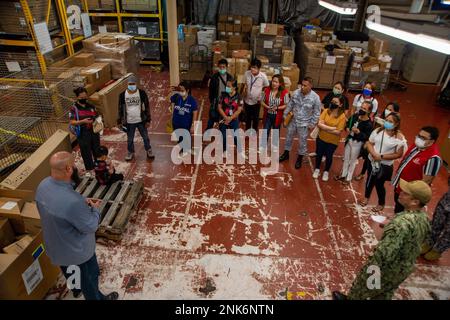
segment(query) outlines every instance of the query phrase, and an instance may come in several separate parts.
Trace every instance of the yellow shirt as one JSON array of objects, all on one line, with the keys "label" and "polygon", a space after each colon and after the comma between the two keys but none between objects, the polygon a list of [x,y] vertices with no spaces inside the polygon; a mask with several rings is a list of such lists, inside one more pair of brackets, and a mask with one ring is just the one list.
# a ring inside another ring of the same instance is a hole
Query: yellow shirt
[{"label": "yellow shirt", "polygon": [[[325,109],[322,113],[319,122],[321,119],[324,123],[324,124],[331,127],[336,127],[338,131],[339,130],[343,130],[344,129],[346,124],[346,120],[345,113],[342,114],[337,118],[329,114],[327,109]],[[330,133],[320,129],[319,132],[319,137],[322,141],[333,144],[337,145],[339,144],[340,136],[333,134]]]}]

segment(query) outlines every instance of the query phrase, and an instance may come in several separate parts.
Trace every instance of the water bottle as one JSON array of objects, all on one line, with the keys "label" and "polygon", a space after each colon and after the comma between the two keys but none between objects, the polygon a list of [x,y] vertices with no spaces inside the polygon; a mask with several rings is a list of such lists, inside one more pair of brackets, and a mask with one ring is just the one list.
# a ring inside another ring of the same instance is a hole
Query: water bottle
[{"label": "water bottle", "polygon": [[179,24],[181,25],[178,25],[177,31],[178,35],[178,40],[183,41],[184,41],[184,35],[183,28],[183,24]]}]

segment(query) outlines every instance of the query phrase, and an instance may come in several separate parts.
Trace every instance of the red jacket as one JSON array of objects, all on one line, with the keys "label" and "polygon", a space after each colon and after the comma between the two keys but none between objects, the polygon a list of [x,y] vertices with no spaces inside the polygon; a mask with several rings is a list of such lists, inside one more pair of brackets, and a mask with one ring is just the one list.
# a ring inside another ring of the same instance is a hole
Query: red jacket
[{"label": "red jacket", "polygon": [[408,182],[418,180],[423,180],[423,175],[424,169],[429,159],[435,156],[440,156],[439,148],[435,142],[434,144],[424,150],[419,152],[411,159],[406,163],[405,161],[413,150],[416,148],[415,144],[411,145],[408,149],[403,158],[397,170],[397,172],[393,180],[395,188],[395,193],[400,193],[399,182],[400,178]]},{"label": "red jacket", "polygon": [[[277,110],[275,125],[276,127],[280,127],[283,120],[283,114],[284,110]],[[269,100],[271,89],[272,88],[268,87],[264,90],[264,103],[269,106]],[[285,89],[281,92],[280,97],[280,105],[283,105],[284,103],[285,96],[289,93],[287,89]],[[265,107],[264,110],[263,121],[263,125],[264,125],[267,117],[268,111]]]}]

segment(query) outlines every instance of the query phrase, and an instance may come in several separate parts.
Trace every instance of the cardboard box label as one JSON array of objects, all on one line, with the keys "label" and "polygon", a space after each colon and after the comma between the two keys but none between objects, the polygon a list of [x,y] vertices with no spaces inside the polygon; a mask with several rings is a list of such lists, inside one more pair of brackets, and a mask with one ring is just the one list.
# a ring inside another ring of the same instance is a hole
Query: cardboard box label
[{"label": "cardboard box label", "polygon": [[336,56],[327,56],[326,60],[326,64],[336,64]]},{"label": "cardboard box label", "polygon": [[273,47],[273,41],[264,41],[264,49],[272,49]]},{"label": "cardboard box label", "polygon": [[9,72],[17,72],[21,71],[21,68],[18,62],[16,61],[5,61],[5,63]]},{"label": "cardboard box label", "polygon": [[146,35],[147,33],[147,28],[145,27],[138,27],[138,34],[142,35]]},{"label": "cardboard box label", "polygon": [[101,26],[99,26],[98,29],[99,29],[99,33],[107,33],[107,26],[105,25]]},{"label": "cardboard box label", "polygon": [[9,201],[5,203],[1,208],[1,209],[8,210],[12,210],[16,205],[17,207],[18,203],[13,201]]},{"label": "cardboard box label", "polygon": [[28,295],[30,295],[43,279],[43,274],[38,259],[36,259],[25,271],[22,275],[22,278],[24,282],[27,292]]}]

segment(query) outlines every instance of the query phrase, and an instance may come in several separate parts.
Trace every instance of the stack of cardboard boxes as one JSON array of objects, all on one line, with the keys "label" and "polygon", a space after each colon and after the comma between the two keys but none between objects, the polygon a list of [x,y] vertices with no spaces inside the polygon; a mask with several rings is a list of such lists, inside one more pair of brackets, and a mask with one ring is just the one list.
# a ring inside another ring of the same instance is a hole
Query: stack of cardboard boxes
[{"label": "stack of cardboard boxes", "polygon": [[346,48],[342,49],[334,48],[334,50],[329,52],[325,49],[325,43],[311,42],[302,42],[302,54],[303,52],[302,60],[304,75],[312,78],[315,87],[324,88],[332,88],[334,83],[338,81],[344,82],[349,61],[351,54],[351,50]]},{"label": "stack of cardboard boxes", "polygon": [[302,38],[303,42],[310,42],[327,43],[334,39],[333,35],[334,31],[332,30],[326,30],[314,25],[307,25],[302,28]]},{"label": "stack of cardboard boxes", "polygon": [[249,36],[252,29],[253,22],[252,18],[247,16],[233,15],[219,15],[217,29],[219,40],[226,41],[228,44],[228,51],[239,50],[250,50]]},{"label": "stack of cardboard boxes", "polygon": [[159,38],[160,36],[160,29],[159,22],[146,21],[128,20],[124,22],[124,32],[128,34],[138,36],[142,36],[154,38]]},{"label": "stack of cardboard boxes", "polygon": [[68,133],[60,130],[52,136],[1,183],[0,196],[0,299],[27,300],[43,299],[49,290],[55,285],[60,269],[52,264],[45,252],[39,214],[34,199],[33,192],[25,190],[35,190],[39,183],[46,177],[50,175],[49,157],[57,151],[66,151],[71,152],[71,145]]},{"label": "stack of cardboard boxes", "polygon": [[190,49],[193,46],[197,45],[197,33],[199,29],[197,26],[191,26],[187,25],[183,27],[183,39],[179,39],[178,44],[179,53],[179,57],[180,71],[188,71],[190,67],[189,59]]},{"label": "stack of cardboard boxes", "polygon": [[388,53],[389,45],[388,41],[375,38],[370,38],[369,41],[368,50],[357,47],[352,47],[353,55],[353,61],[351,67],[348,87],[351,89],[360,89],[365,82],[374,82],[377,90],[382,90],[386,88],[388,84],[392,58]]},{"label": "stack of cardboard boxes", "polygon": [[112,18],[96,17],[90,17],[91,19],[91,27],[94,34],[100,33],[104,33],[108,32],[113,33],[118,33],[119,31],[118,22],[116,18],[110,19]]},{"label": "stack of cardboard boxes", "polygon": [[109,63],[111,66],[112,79],[118,79],[130,72],[137,73],[140,60],[140,54],[139,45],[135,44],[132,36],[119,33],[101,33],[84,40],[83,41],[83,47],[85,52],[94,54],[96,62],[102,62]]},{"label": "stack of cardboard boxes", "polygon": [[90,95],[104,86],[107,82],[111,80],[111,65],[106,62],[96,62],[94,54],[88,53],[80,53],[66,59],[58,64],[64,71],[60,73],[57,78],[62,80],[74,77],[73,86],[76,87],[84,86]]},{"label": "stack of cardboard boxes", "polygon": [[156,0],[121,0],[122,8],[123,10],[136,11],[157,11],[158,9],[158,1]]},{"label": "stack of cardboard boxes", "polygon": [[252,49],[256,57],[257,56],[265,56],[269,61],[269,63],[282,64],[290,65],[294,61],[294,43],[291,37],[287,36],[284,36],[284,26],[282,25],[261,23],[259,27],[255,27],[252,29],[251,42]]}]

